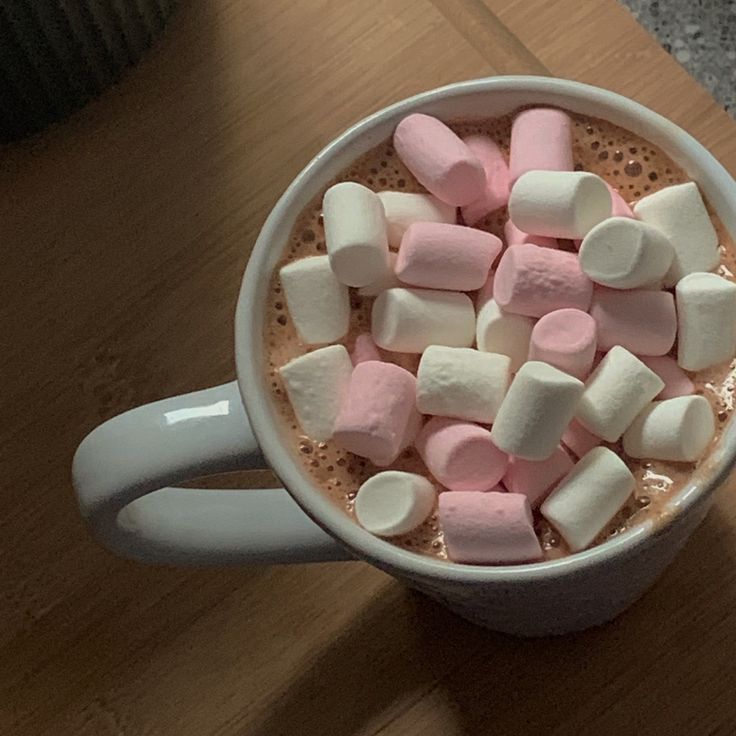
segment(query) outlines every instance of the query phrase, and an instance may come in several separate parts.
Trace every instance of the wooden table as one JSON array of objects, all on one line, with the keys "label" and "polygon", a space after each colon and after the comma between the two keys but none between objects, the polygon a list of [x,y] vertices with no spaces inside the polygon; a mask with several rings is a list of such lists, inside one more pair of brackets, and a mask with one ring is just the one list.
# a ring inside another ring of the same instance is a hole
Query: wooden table
[{"label": "wooden table", "polygon": [[[736,125],[614,0],[372,0],[273,0],[198,0],[179,9],[163,41],[114,89],[62,126],[2,151],[0,167],[2,390],[0,532],[0,734],[151,735],[165,734],[336,735],[572,734],[734,734],[736,724],[736,502],[723,492],[708,520],[655,589],[612,626],[567,638],[523,642],[477,629],[362,563],[202,571],[149,568],[115,558],[90,541],[78,516],[69,480],[70,459],[80,438],[99,422],[138,404],[233,378],[232,319],[239,281],[260,224],[290,179],[334,135],[369,112],[415,92],[460,79],[507,73],[552,74],[606,86],[647,104],[692,131],[736,174]],[[253,482],[274,482],[264,473]]]}]

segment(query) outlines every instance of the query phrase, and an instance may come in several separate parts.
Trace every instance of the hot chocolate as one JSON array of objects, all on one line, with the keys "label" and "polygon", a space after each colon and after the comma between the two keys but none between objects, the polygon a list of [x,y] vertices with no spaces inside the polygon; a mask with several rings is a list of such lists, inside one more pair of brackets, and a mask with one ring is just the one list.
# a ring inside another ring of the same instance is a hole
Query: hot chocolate
[{"label": "hot chocolate", "polygon": [[[288,361],[310,350],[300,341],[285,300],[279,276],[279,267],[307,256],[326,254],[321,216],[323,191],[298,217],[282,258],[271,278],[264,329],[265,351],[272,398],[283,423],[284,436],[320,490],[354,518],[354,500],[361,484],[382,469],[342,449],[333,439],[319,443],[306,436],[297,422],[278,370]],[[690,180],[684,172],[661,151],[647,141],[605,121],[572,115],[573,169],[594,172],[616,189],[627,202],[634,202],[665,187]],[[620,442],[604,444],[622,456],[637,480],[633,495],[594,542],[599,543],[647,517],[659,514],[669,495],[683,485],[691,474],[694,464],[654,460],[637,460],[626,455]],[[397,155],[390,139],[355,161],[334,181],[356,181],[375,191],[425,192]],[[690,374],[697,393],[706,397],[713,407],[720,429],[733,411],[735,377],[731,365],[725,364]],[[447,559],[447,553],[437,514],[433,512],[426,521],[408,535],[390,537],[393,543],[419,553]],[[350,289],[350,328],[345,338],[338,341],[352,351],[358,336],[370,330],[371,310],[375,297],[358,288]],[[450,124],[462,138],[478,133],[490,136],[508,155],[512,117]],[[546,560],[570,553],[560,535],[547,521],[537,514],[535,526]],[[716,272],[730,279],[735,268],[734,245],[720,222],[710,213],[719,238],[721,263]],[[402,453],[389,469],[430,475],[413,445]],[[508,215],[505,206],[474,225],[502,238]],[[421,355],[386,352],[384,358],[416,374]],[[564,442],[574,460],[584,454],[585,432]],[[562,247],[573,251],[573,242],[561,242]],[[657,358],[644,358],[653,370]]]}]

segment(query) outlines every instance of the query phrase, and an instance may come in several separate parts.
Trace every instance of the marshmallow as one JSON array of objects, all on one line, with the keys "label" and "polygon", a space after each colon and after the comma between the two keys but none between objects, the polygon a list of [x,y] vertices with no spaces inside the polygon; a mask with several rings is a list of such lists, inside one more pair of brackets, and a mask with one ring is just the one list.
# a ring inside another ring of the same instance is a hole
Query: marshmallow
[{"label": "marshmallow", "polygon": [[598,334],[598,349],[605,352],[617,344],[638,355],[650,355],[659,356],[667,354],[673,346],[677,331],[677,317],[673,294],[664,291],[642,290],[621,291],[606,289],[596,289],[594,293],[590,313],[597,326]]},{"label": "marshmallow", "polygon": [[665,287],[674,286],[683,276],[691,273],[711,270],[716,267],[719,261],[718,238],[697,186],[693,181],[682,184],[667,187],[638,201],[634,206],[634,213],[642,221],[655,227],[664,233],[675,250],[673,260],[665,279]]},{"label": "marshmallow", "polygon": [[509,169],[503,154],[496,142],[488,136],[479,134],[473,134],[464,139],[465,144],[481,163],[485,172],[486,182],[484,190],[478,198],[462,208],[463,221],[468,225],[474,225],[488,214],[506,205],[509,197]]},{"label": "marshmallow", "polygon": [[449,557],[453,562],[477,564],[509,564],[535,561],[542,559],[542,551],[534,530],[532,513],[525,495],[493,491],[488,493],[452,492],[439,493],[439,516]]},{"label": "marshmallow", "polygon": [[549,312],[565,308],[579,309],[584,312],[588,311],[593,291],[593,284],[581,270],[576,254],[530,244],[509,247],[502,256],[496,269],[494,285],[494,297],[499,306],[506,311],[531,317],[540,317]]},{"label": "marshmallow", "polygon": [[502,481],[506,489],[512,493],[522,494],[526,496],[532,508],[536,508],[555,484],[572,469],[574,463],[564,448],[558,447],[548,459],[540,461],[530,461],[515,457],[510,457],[508,467]]},{"label": "marshmallow", "polygon": [[596,225],[611,215],[612,203],[610,192],[603,179],[589,172],[549,171],[529,171],[519,178],[513,187],[509,201],[509,213],[516,226],[525,232],[559,238],[581,239]]},{"label": "marshmallow", "polygon": [[577,409],[576,418],[587,430],[609,442],[617,441],[639,413],[664,387],[664,382],[642,362],[626,349],[620,346],[614,346],[605,356],[588,380]]},{"label": "marshmallow", "polygon": [[479,425],[459,420],[436,416],[430,419],[422,428],[416,438],[415,445],[421,457],[429,470],[440,483],[452,491],[487,491],[496,486],[506,472],[508,461],[507,455],[498,449],[492,441],[490,433]]},{"label": "marshmallow", "polygon": [[618,189],[606,182],[606,186],[607,186],[611,195],[612,205],[611,217],[616,217],[635,218],[634,214],[631,208],[620,193]]},{"label": "marshmallow", "polygon": [[433,344],[455,347],[470,347],[473,343],[475,328],[475,315],[471,299],[463,293],[423,289],[393,288],[381,293],[375,300],[372,310],[372,333],[374,341],[378,346],[387,350],[412,353],[420,353]]},{"label": "marshmallow", "polygon": [[495,273],[492,269],[488,275],[485,282],[478,291],[476,295],[476,310],[480,311],[485,304],[493,298]]},{"label": "marshmallow", "polygon": [[492,441],[503,451],[527,460],[545,460],[553,454],[558,446],[563,433],[573,416],[584,387],[581,381],[545,363],[530,360],[519,369],[500,407],[491,431]]},{"label": "marshmallow", "polygon": [[407,448],[413,446],[417,436],[423,425],[424,418],[418,411],[410,412],[410,415],[405,432],[402,439],[401,446],[402,451]]},{"label": "marshmallow", "polygon": [[419,182],[431,193],[447,204],[461,206],[469,204],[478,198],[485,189],[485,173],[482,164],[469,148],[454,132],[438,119],[423,114],[415,113],[404,118],[396,128],[393,139],[395,149],[399,157]]},{"label": "marshmallow", "polygon": [[508,356],[465,348],[456,348],[433,345],[424,350],[417,373],[417,392],[416,399],[417,409],[423,414],[446,416],[489,424],[493,421],[509,385],[511,360]]},{"label": "marshmallow", "polygon": [[634,489],[635,478],[624,462],[612,451],[602,446],[592,450],[583,457],[544,502],[541,507],[541,513],[560,533],[572,551],[579,551],[588,546],[621,508]]},{"label": "marshmallow", "polygon": [[696,371],[731,360],[736,352],[736,284],[714,274],[708,273],[693,273],[680,280],[675,289],[678,315],[678,352],[677,363],[686,370]]},{"label": "marshmallow", "polygon": [[333,434],[335,442],[348,451],[371,460],[375,465],[384,466],[393,462],[406,444],[409,427],[416,428],[415,390],[416,380],[412,374],[395,364],[375,361],[360,363],[354,368],[346,394],[335,421]]},{"label": "marshmallow", "polygon": [[534,108],[518,112],[512,124],[510,147],[510,176],[512,185],[525,173],[532,170],[572,171],[573,165],[571,126],[571,119],[565,112],[551,108]]},{"label": "marshmallow", "polygon": [[506,355],[511,359],[511,371],[515,373],[527,359],[530,339],[534,324],[533,320],[525,316],[503,312],[494,299],[489,299],[480,308],[477,316],[476,331],[477,348],[481,351]]},{"label": "marshmallow", "polygon": [[353,368],[347,350],[341,345],[334,345],[321,348],[293,359],[279,369],[290,401],[298,422],[305,434],[316,441],[325,441],[332,436],[336,417],[348,390]]},{"label": "marshmallow", "polygon": [[634,458],[648,458],[660,460],[680,462],[693,462],[699,459],[703,454],[715,435],[715,421],[712,407],[704,396],[682,396],[675,398],[651,403],[641,411],[623,436],[623,446],[625,453]]},{"label": "marshmallow", "polygon": [[543,236],[529,234],[522,231],[508,218],[504,226],[504,238],[508,246],[531,243],[543,247],[547,247],[557,249],[559,246],[558,241],[554,238]]},{"label": "marshmallow", "polygon": [[377,194],[383,205],[386,219],[388,243],[392,248],[398,248],[402,238],[407,228],[416,222],[431,222],[455,224],[456,220],[456,208],[443,202],[430,194],[393,191],[382,191]]},{"label": "marshmallow", "polygon": [[384,274],[388,266],[388,246],[385,217],[382,203],[376,194],[366,187],[355,182],[341,182],[330,187],[325,193],[323,200],[323,217],[326,247],[332,269],[339,281],[349,286],[360,287],[368,285]]},{"label": "marshmallow", "polygon": [[408,228],[403,237],[396,262],[396,275],[401,282],[415,286],[458,291],[469,291],[479,289],[485,282],[493,262],[503,247],[500,239],[489,233],[469,227],[437,223],[415,223]]},{"label": "marshmallow", "polygon": [[612,217],[596,225],[583,239],[579,254],[581,267],[591,280],[602,285],[618,289],[632,289],[661,281],[670,268],[674,255],[674,250],[665,235],[651,225],[625,217]]},{"label": "marshmallow", "polygon": [[596,323],[587,313],[576,309],[560,309],[545,315],[536,323],[532,331],[529,349],[529,360],[545,362],[583,381],[590,372],[596,352]]},{"label": "marshmallow", "polygon": [[279,275],[290,314],[300,338],[306,345],[334,342],[343,337],[348,329],[350,317],[350,305],[348,289],[337,280],[330,267],[328,256],[315,256],[296,260],[280,268]]},{"label": "marshmallow", "polygon": [[601,444],[601,439],[588,431],[577,421],[573,420],[563,433],[561,442],[579,458],[581,458],[591,450]]},{"label": "marshmallow", "polygon": [[382,471],[371,477],[361,485],[355,498],[354,509],[357,520],[366,530],[378,536],[388,537],[408,533],[425,521],[434,507],[437,495],[435,488],[429,480],[418,474],[399,471]]},{"label": "marshmallow", "polygon": [[362,333],[356,337],[353,349],[350,354],[353,365],[357,365],[360,363],[371,361],[381,361],[382,359],[378,349],[369,333]]},{"label": "marshmallow", "polygon": [[395,266],[398,255],[394,252],[390,252],[388,262],[385,269],[380,276],[369,284],[358,289],[358,295],[363,296],[374,297],[387,289],[397,287],[402,285],[395,272]]},{"label": "marshmallow", "polygon": [[694,384],[684,371],[679,367],[674,359],[668,356],[641,356],[640,359],[643,363],[661,378],[665,385],[662,391],[658,394],[656,398],[661,400],[694,394],[695,388]]}]

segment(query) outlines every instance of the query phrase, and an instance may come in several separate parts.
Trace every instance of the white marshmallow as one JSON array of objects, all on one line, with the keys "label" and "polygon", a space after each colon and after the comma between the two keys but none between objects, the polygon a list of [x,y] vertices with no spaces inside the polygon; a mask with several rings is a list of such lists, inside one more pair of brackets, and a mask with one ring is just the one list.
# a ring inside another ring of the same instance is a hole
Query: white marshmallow
[{"label": "white marshmallow", "polygon": [[563,433],[572,419],[585,385],[579,380],[545,363],[530,360],[519,369],[501,405],[491,430],[491,439],[498,448],[510,454],[528,460],[545,460],[553,454],[558,446]]},{"label": "white marshmallow", "polygon": [[429,194],[392,191],[382,191],[377,194],[383,205],[387,226],[388,244],[394,248],[398,248],[405,231],[411,225],[417,222],[428,222],[456,224],[456,208],[443,202],[434,196]]},{"label": "white marshmallow", "polygon": [[331,437],[338,412],[347,392],[353,366],[347,351],[343,345],[330,345],[293,359],[279,369],[289,398],[297,419],[304,433],[315,441],[325,441]]},{"label": "white marshmallow", "polygon": [[323,216],[326,246],[331,266],[339,281],[349,286],[358,287],[365,286],[375,281],[384,274],[388,264],[388,246],[385,215],[381,201],[375,193],[366,187],[355,182],[341,182],[329,188],[323,197]]},{"label": "white marshmallow", "polygon": [[609,442],[616,442],[633,421],[638,413],[665,387],[661,378],[630,352],[621,346],[614,346],[606,355],[586,382],[585,389],[577,409],[576,418],[587,430]]},{"label": "white marshmallow", "polygon": [[478,351],[470,348],[455,348],[433,345],[424,350],[417,373],[417,408],[421,413],[469,420],[489,424],[494,420],[510,382],[510,358],[504,355]]},{"label": "white marshmallow", "polygon": [[651,225],[626,217],[611,217],[596,225],[585,237],[579,250],[580,264],[583,271],[593,282],[618,289],[632,289],[661,281],[671,266],[675,251],[664,234]]},{"label": "white marshmallow", "polygon": [[375,300],[372,310],[372,333],[375,344],[387,350],[419,354],[432,344],[454,347],[470,347],[473,343],[475,328],[475,313],[470,298],[464,293],[426,289],[404,288],[392,288],[381,293]]},{"label": "white marshmallow", "polygon": [[430,514],[435,504],[437,494],[434,485],[426,478],[417,474],[399,471],[384,471],[373,476],[361,485],[356,496],[354,508],[357,520],[364,528],[375,535],[387,537],[408,533],[421,524]]},{"label": "white marshmallow", "polygon": [[395,274],[395,267],[398,254],[392,251],[389,255],[389,260],[385,271],[378,279],[367,285],[358,289],[358,294],[362,296],[374,297],[387,289],[403,285]]},{"label": "white marshmallow", "polygon": [[511,360],[511,371],[516,372],[526,360],[529,350],[529,345],[534,324],[534,320],[525,316],[503,312],[494,299],[489,299],[480,308],[477,316],[476,329],[476,338],[478,350],[491,353],[498,353],[508,356]]},{"label": "white marshmallow", "polygon": [[678,317],[678,364],[685,370],[696,371],[731,360],[736,353],[736,285],[722,277],[711,273],[693,273],[678,281],[675,292]]},{"label": "white marshmallow", "polygon": [[541,506],[541,513],[560,533],[572,551],[579,551],[588,546],[621,508],[634,489],[635,478],[624,462],[612,451],[602,446],[591,450],[579,461]]},{"label": "white marshmallow", "polygon": [[511,192],[509,203],[510,218],[519,229],[527,233],[560,238],[577,239],[583,238],[593,227],[611,215],[612,207],[611,193],[602,178],[589,172],[549,171],[535,170],[523,174],[516,182]]},{"label": "white marshmallow", "polygon": [[670,268],[665,278],[665,287],[673,286],[684,276],[690,273],[710,270],[716,267],[719,261],[718,238],[697,186],[693,181],[682,184],[667,187],[638,201],[634,206],[634,213],[640,220],[657,228],[666,235],[674,249],[674,257]]},{"label": "white marshmallow", "polygon": [[350,305],[348,288],[338,281],[331,269],[328,256],[313,256],[294,261],[282,267],[279,274],[290,315],[302,341],[309,345],[333,342],[343,337],[348,330],[350,317]]},{"label": "white marshmallow", "polygon": [[624,450],[629,456],[679,462],[693,462],[699,459],[703,454],[715,435],[715,422],[712,407],[704,396],[690,395],[651,403],[642,410],[624,434],[623,439]]}]

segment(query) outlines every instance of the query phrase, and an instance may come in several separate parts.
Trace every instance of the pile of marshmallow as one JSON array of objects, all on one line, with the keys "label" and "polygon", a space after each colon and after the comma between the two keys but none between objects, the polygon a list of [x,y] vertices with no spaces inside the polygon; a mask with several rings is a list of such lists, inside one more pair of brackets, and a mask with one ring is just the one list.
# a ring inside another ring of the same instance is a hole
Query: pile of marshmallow
[{"label": "pile of marshmallow", "polygon": [[[349,286],[373,300],[370,332],[357,337],[350,354],[342,343],[317,348],[287,363],[279,370],[302,430],[315,441],[329,440],[380,467],[389,467],[404,449],[414,444],[432,477],[389,469],[371,476],[358,490],[354,508],[358,522],[377,536],[390,537],[411,532],[437,508],[449,558],[460,563],[503,564],[540,560],[543,555],[534,527],[535,508],[559,533],[573,552],[589,546],[631,496],[636,480],[620,455],[600,444],[620,441],[628,457],[693,463],[704,454],[716,433],[712,408],[684,371],[696,371],[730,360],[736,353],[736,285],[712,272],[719,264],[718,240],[696,184],[670,186],[637,201],[632,211],[617,191],[595,174],[573,170],[570,118],[561,110],[540,108],[521,111],[513,121],[509,164],[492,138],[477,134],[462,140],[438,119],[422,114],[409,115],[395,128],[395,152],[428,193],[375,192],[355,182],[337,183],[324,193],[323,216],[327,255],[298,259],[281,268],[280,277],[290,314],[301,340],[309,346],[340,342],[347,334],[350,320]],[[471,225],[505,204],[509,211],[504,240]],[[381,351],[422,355],[416,375],[383,358]],[[676,359],[669,355],[677,341]]]}]

